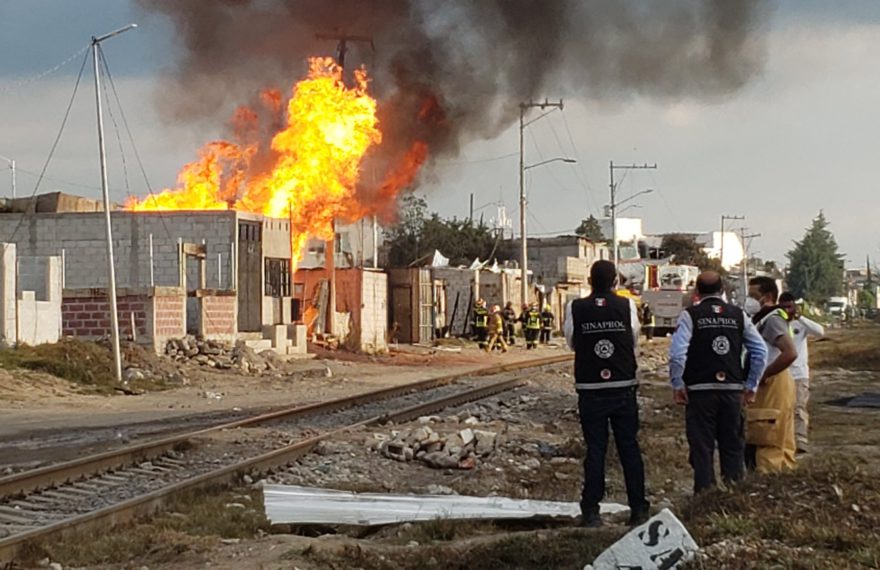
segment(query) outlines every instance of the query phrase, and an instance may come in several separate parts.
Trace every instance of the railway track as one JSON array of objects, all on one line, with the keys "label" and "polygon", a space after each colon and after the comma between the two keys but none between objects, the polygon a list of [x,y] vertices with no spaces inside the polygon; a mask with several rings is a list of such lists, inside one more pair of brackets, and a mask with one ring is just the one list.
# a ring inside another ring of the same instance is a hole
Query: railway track
[{"label": "railway track", "polygon": [[[349,429],[391,421],[401,422],[512,389],[527,380],[516,371],[570,361],[570,354],[486,368],[368,392],[350,397],[277,411],[22,473],[0,479],[0,564],[13,561],[26,545],[90,529],[106,529],[122,522],[155,512],[174,494],[211,485],[232,483],[249,473],[262,473],[285,465],[307,453],[322,440]],[[503,376],[499,381],[480,380],[480,376]]]}]

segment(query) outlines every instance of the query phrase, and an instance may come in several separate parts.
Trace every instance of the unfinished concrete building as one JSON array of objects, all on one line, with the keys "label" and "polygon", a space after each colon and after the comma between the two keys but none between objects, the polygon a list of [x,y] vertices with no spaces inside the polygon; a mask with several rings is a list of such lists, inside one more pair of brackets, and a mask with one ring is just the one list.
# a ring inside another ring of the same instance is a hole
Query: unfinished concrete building
[{"label": "unfinished concrete building", "polygon": [[[119,318],[122,335],[134,336],[161,351],[167,339],[190,333],[217,340],[247,339],[260,348],[272,347],[282,352],[302,352],[306,347],[294,344],[300,335],[286,333],[295,322],[291,281],[289,222],[232,211],[168,212],[137,212],[115,211],[111,213],[113,232]],[[109,334],[105,221],[102,212],[36,212],[0,214],[0,239],[17,245],[19,255],[35,257],[60,256],[62,261],[63,300],[63,334],[95,339]],[[282,339],[276,329],[283,327],[285,332]]]}]

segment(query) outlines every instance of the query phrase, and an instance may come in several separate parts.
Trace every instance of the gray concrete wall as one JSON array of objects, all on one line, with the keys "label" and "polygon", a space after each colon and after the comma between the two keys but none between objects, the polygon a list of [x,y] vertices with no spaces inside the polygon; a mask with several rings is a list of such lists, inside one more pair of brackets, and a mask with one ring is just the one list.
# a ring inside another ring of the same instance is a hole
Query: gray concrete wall
[{"label": "gray concrete wall", "polygon": [[[234,264],[232,248],[236,234],[236,212],[167,212],[145,213],[113,212],[112,219],[117,281],[117,287],[137,287],[150,285],[149,235],[153,235],[154,281],[155,286],[176,286],[179,280],[178,241],[207,244],[207,271],[208,287],[219,288],[219,275],[224,274],[224,288],[228,287]],[[23,216],[18,214],[0,214],[0,241],[16,243],[19,257],[60,255],[63,249],[65,258],[65,288],[105,287],[107,273],[104,213],[71,213],[66,214],[36,214]],[[188,269],[188,280],[198,283],[197,269]]]}]

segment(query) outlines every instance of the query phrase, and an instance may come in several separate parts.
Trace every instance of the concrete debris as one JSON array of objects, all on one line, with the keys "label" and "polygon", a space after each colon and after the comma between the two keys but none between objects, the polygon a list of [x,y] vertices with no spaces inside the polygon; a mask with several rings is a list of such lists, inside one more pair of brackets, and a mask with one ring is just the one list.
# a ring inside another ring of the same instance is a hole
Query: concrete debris
[{"label": "concrete debris", "polygon": [[243,341],[239,341],[233,346],[218,341],[206,340],[199,340],[192,336],[187,336],[182,338],[169,340],[165,347],[165,354],[174,360],[180,362],[189,362],[220,370],[234,369],[245,374],[261,374],[276,371],[284,366],[284,361],[272,350],[265,350],[259,353],[251,348]]},{"label": "concrete debris", "polygon": [[416,459],[431,467],[439,469],[472,469],[476,466],[478,457],[487,457],[496,448],[498,437],[496,432],[466,428],[455,433],[445,434],[435,431],[430,425],[421,425],[413,430],[393,431],[390,438],[384,434],[373,434],[373,440],[367,445],[370,449],[390,459],[402,462],[408,462]]},{"label": "concrete debris", "polygon": [[[576,519],[580,514],[579,503],[512,499],[504,497],[481,497],[454,495],[395,495],[376,493],[357,493],[289,485],[264,485],[263,490],[266,516],[272,524],[339,524],[369,526],[440,519],[449,520],[482,519],[486,520],[509,519],[558,518]],[[601,504],[600,511],[609,514],[629,511],[627,506],[616,504]]]},{"label": "concrete debris", "polygon": [[699,548],[683,524],[668,509],[664,509],[641,526],[635,528],[597,557],[591,565],[587,565],[584,570],[616,570],[620,568],[640,568],[644,570],[670,570],[678,567],[694,557]]}]

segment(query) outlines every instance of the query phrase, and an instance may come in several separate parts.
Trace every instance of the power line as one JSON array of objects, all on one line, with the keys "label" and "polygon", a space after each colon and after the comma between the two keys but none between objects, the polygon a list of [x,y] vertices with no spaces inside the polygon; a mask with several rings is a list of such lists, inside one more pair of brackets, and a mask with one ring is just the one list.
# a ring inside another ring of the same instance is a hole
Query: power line
[{"label": "power line", "polygon": [[74,60],[79,56],[85,53],[90,48],[86,46],[74,53],[58,64],[34,76],[14,82],[0,89],[0,93],[8,93],[41,79],[59,70]]},{"label": "power line", "polygon": [[437,161],[438,164],[447,165],[461,165],[485,163],[502,160],[518,156],[517,152],[481,159],[459,161],[449,160],[450,161],[442,160]]},{"label": "power line", "polygon": [[591,186],[585,169],[584,162],[576,144],[568,123],[567,117],[563,111],[562,115],[563,119],[563,124],[576,159],[578,160],[578,167],[575,172],[580,172],[584,186],[588,209],[591,215],[592,214],[598,211],[592,199],[593,188]]},{"label": "power line", "polygon": [[[61,124],[58,132],[54,141],[31,194],[30,199],[33,199],[38,190],[59,143],[70,114],[88,59],[87,48],[79,53],[85,53],[85,54],[69,101]],[[14,239],[26,216],[22,215],[17,223],[11,236],[7,241],[14,242]]]}]

